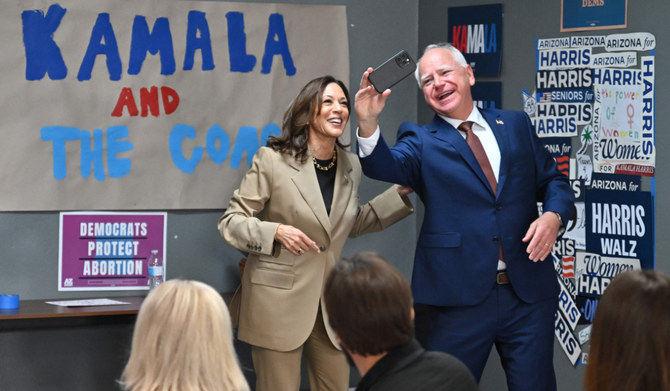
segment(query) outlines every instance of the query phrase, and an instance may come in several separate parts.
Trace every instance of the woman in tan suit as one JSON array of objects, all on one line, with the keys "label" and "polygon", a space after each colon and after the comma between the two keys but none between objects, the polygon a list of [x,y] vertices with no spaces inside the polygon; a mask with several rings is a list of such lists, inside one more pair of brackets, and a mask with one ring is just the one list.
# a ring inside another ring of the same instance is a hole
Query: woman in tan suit
[{"label": "woman in tan suit", "polygon": [[218,224],[221,235],[231,245],[249,253],[238,292],[239,306],[238,338],[252,345],[252,357],[257,378],[256,391],[297,391],[300,387],[300,364],[303,353],[306,360],[311,390],[348,390],[349,366],[328,323],[321,299],[324,281],[340,254],[346,238],[381,230],[413,212],[413,208],[406,196],[408,189],[394,186],[364,205],[359,205],[358,189],[361,178],[361,168],[357,157],[344,149],[338,138],[343,132],[349,117],[350,101],[345,84],[328,75],[310,81],[291,103],[284,116],[281,136],[268,140],[268,145],[258,150],[248,171]]}]

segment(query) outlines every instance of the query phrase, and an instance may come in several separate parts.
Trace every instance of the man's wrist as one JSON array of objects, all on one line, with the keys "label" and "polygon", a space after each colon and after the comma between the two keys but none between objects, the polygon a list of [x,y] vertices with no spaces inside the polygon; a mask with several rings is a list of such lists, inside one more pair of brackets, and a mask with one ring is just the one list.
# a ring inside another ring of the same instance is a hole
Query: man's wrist
[{"label": "man's wrist", "polygon": [[378,116],[359,116],[357,126],[358,124],[358,131],[360,136],[364,138],[370,137],[375,131],[378,127],[379,123],[378,122]]},{"label": "man's wrist", "polygon": [[563,222],[561,217],[559,213],[554,211],[551,212],[557,217],[557,218],[559,222],[559,228],[563,228]]},{"label": "man's wrist", "polygon": [[361,137],[360,132],[360,127],[357,131],[358,150],[358,154],[360,158],[364,158],[372,154],[378,142],[380,136],[380,132],[378,126],[373,133],[368,138]]},{"label": "man's wrist", "polygon": [[559,222],[558,237],[562,236],[565,233],[566,229],[564,226],[562,219],[559,213],[554,211],[551,211],[557,218]]}]

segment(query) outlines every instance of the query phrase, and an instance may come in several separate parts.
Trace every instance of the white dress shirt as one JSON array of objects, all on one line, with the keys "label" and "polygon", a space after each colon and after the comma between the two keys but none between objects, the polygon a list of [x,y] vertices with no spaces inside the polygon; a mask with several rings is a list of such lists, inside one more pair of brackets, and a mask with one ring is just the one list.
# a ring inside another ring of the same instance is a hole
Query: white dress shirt
[{"label": "white dress shirt", "polygon": [[[473,109],[466,121],[473,121],[472,129],[480,140],[491,165],[496,180],[498,182],[501,158],[500,150],[496,139],[489,125],[483,117],[477,107],[473,105]],[[380,129],[378,125],[375,131],[370,137],[366,138],[361,137],[358,133],[358,128],[356,133],[359,149],[359,157],[364,158],[370,155],[376,146],[380,136]],[[437,114],[444,120],[457,129],[463,121],[444,116]],[[503,270],[507,268],[505,264],[502,260],[498,260],[498,270]],[[465,139],[466,132],[458,130]]]},{"label": "white dress shirt", "polygon": [[[480,140],[491,165],[496,180],[498,182],[501,157],[500,151],[495,137],[489,125],[485,120],[475,105],[473,109],[466,121],[473,121],[472,129],[476,134]],[[363,138],[356,132],[359,149],[359,157],[364,158],[370,155],[376,146],[380,136],[380,129],[378,126],[374,133],[369,138]],[[460,124],[465,121],[455,119],[440,115],[441,118],[457,129]],[[465,139],[466,133],[459,130],[459,132]]]}]

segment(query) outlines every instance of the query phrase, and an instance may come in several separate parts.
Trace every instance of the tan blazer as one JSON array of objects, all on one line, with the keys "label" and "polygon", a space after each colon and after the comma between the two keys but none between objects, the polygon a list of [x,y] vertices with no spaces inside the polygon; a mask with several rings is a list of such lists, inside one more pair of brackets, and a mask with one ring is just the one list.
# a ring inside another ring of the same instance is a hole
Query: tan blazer
[{"label": "tan blazer", "polygon": [[[357,156],[338,148],[337,169],[331,214],[327,214],[312,160],[302,164],[267,147],[262,147],[257,151],[250,168],[235,192],[225,213],[219,220],[218,228],[225,241],[238,249],[249,252],[241,283],[234,301],[239,299],[239,315],[238,338],[255,346],[281,351],[295,350],[305,342],[314,326],[326,277],[338,258],[347,238],[383,229],[413,212],[413,207],[406,197],[400,197],[395,189],[391,188],[360,207],[358,189],[361,178],[361,169]],[[280,246],[274,239],[276,228],[280,223],[294,226],[314,240],[321,249],[320,253],[308,251],[300,256],[295,256]],[[328,334],[334,346],[338,346],[334,333],[328,324],[326,311],[322,308]]]}]

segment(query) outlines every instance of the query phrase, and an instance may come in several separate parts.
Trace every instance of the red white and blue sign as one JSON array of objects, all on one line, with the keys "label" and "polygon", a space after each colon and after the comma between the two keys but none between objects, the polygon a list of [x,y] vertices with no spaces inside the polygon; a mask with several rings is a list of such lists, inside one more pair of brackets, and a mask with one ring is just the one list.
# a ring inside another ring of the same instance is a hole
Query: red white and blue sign
[{"label": "red white and blue sign", "polygon": [[448,40],[461,51],[472,68],[475,76],[496,76],[500,75],[502,47],[502,4],[493,4],[489,5],[456,7],[448,7]]}]

